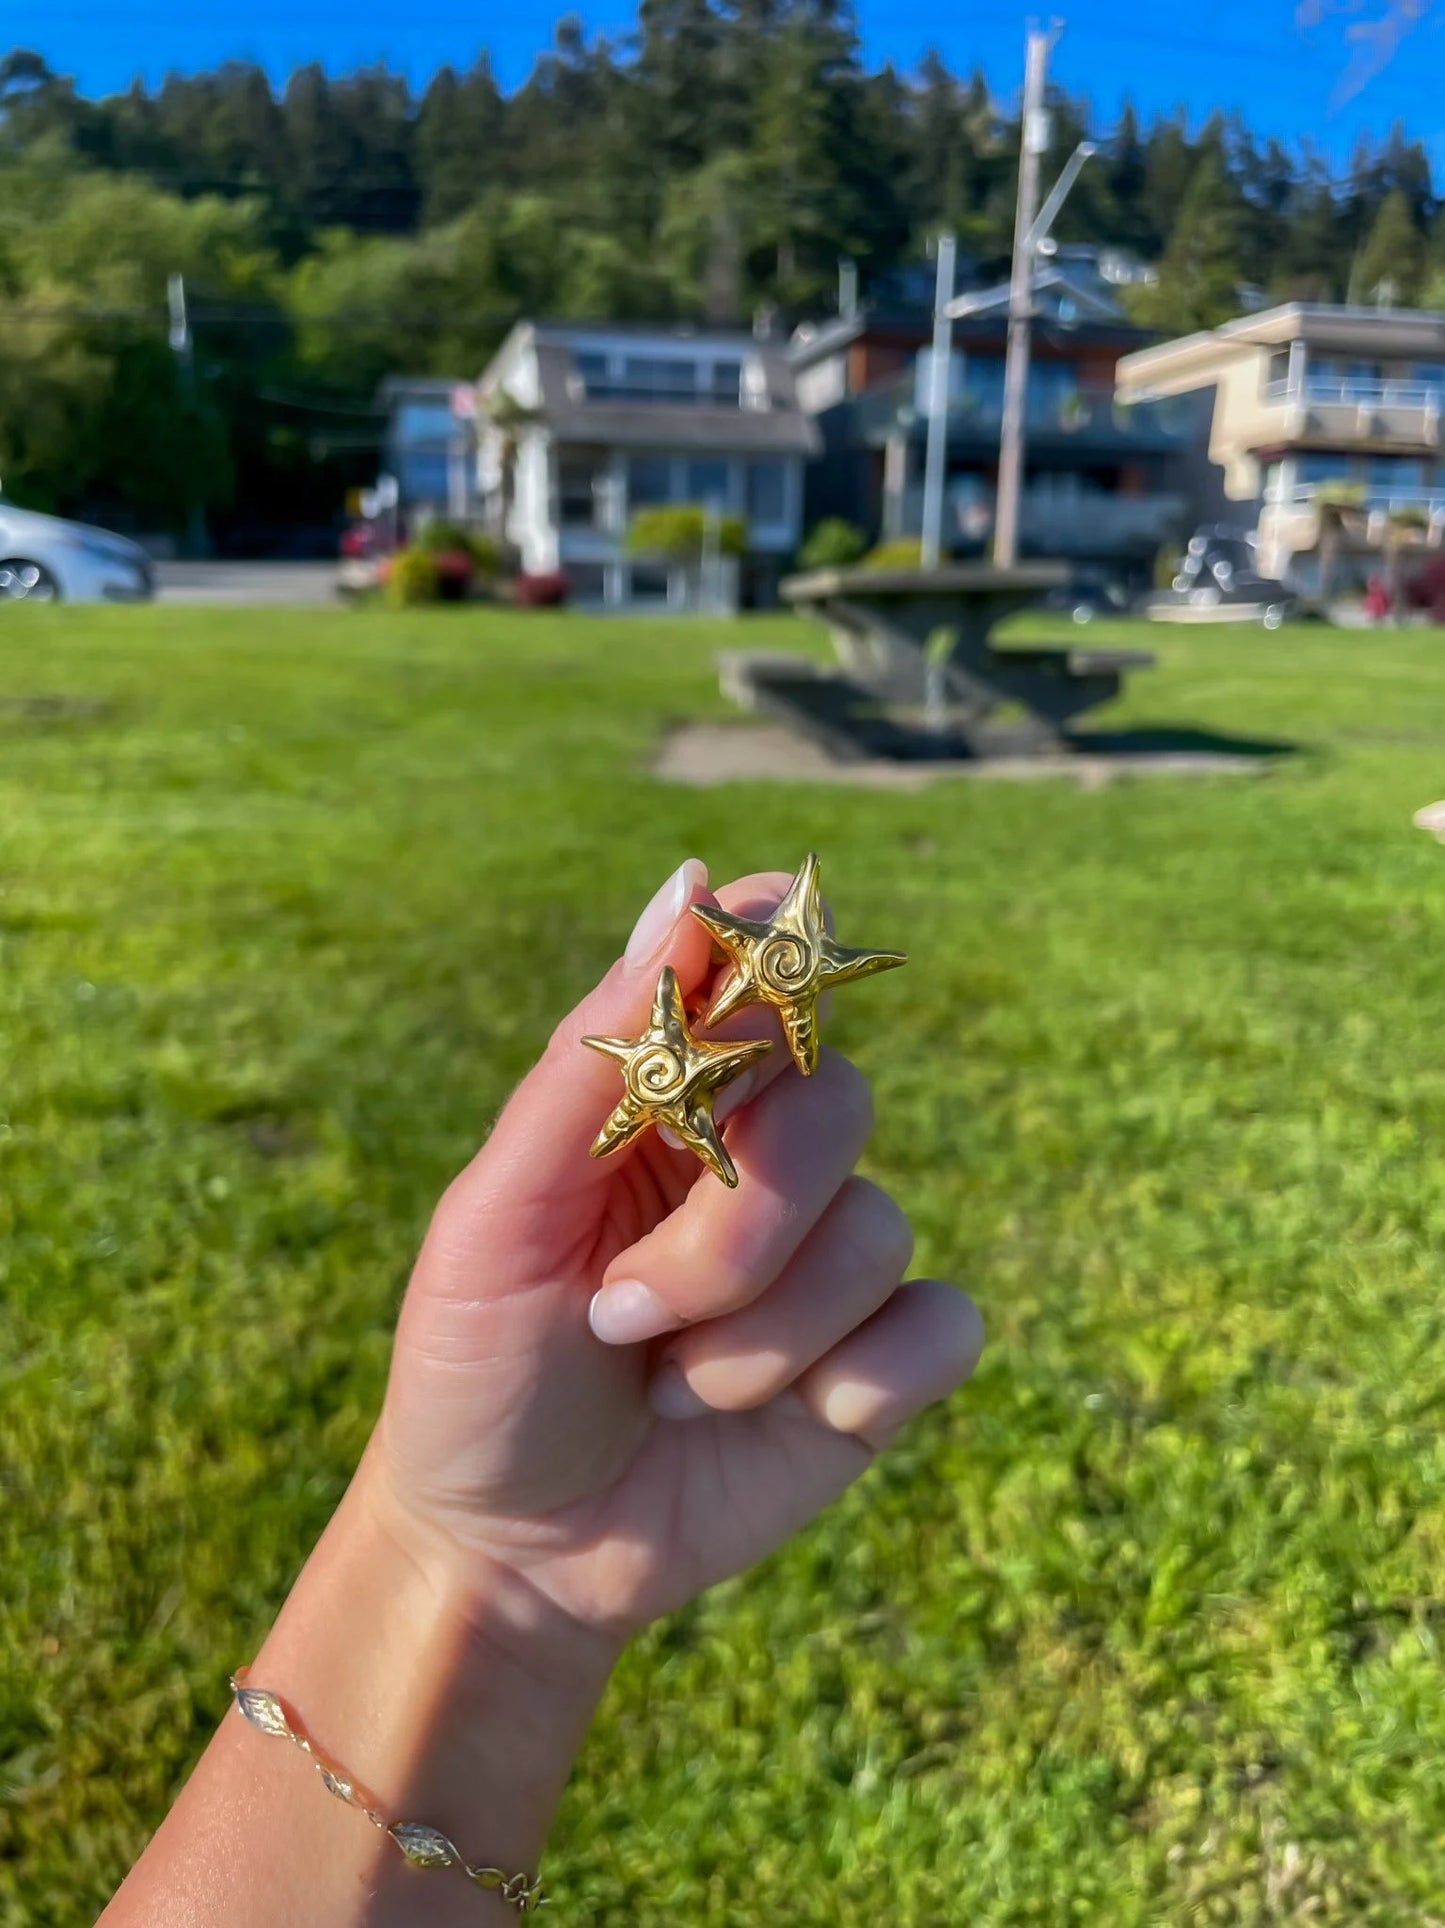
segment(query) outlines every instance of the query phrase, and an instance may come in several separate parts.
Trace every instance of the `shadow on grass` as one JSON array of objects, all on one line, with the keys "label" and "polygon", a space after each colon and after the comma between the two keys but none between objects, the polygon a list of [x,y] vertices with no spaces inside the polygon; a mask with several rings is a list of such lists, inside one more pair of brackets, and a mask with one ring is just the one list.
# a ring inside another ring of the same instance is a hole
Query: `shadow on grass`
[{"label": "shadow on grass", "polygon": [[1286,758],[1301,754],[1306,746],[1286,739],[1247,737],[1181,725],[1160,724],[1113,730],[1080,730],[1067,734],[1069,748],[1094,755],[1136,755],[1225,756],[1270,760]]}]

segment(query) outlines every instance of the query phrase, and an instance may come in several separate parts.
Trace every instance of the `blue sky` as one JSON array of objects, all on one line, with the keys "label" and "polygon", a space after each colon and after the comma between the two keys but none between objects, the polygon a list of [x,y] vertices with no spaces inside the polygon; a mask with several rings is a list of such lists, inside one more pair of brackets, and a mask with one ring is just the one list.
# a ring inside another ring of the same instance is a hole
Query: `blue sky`
[{"label": "blue sky", "polygon": [[[1067,24],[1054,58],[1054,76],[1073,91],[1088,93],[1104,117],[1112,116],[1126,91],[1150,112],[1183,103],[1197,120],[1215,106],[1241,109],[1254,128],[1290,139],[1308,134],[1341,160],[1362,129],[1380,135],[1396,117],[1428,144],[1445,181],[1445,0],[1209,0],[1209,6],[1124,4],[1124,0],[1060,0]],[[479,4],[474,0],[426,0],[415,8],[373,0],[251,0],[237,9],[184,0],[0,0],[0,44],[37,45],[55,67],[76,75],[85,91],[113,91],[138,72],[155,81],[169,68],[195,70],[229,56],[257,58],[278,77],[300,61],[319,58],[333,70],[384,57],[419,81],[444,60],[464,65],[485,44],[505,85],[521,81],[560,10]],[[1013,93],[1020,75],[1026,10],[992,0],[856,0],[868,58],[911,66],[932,43],[958,68],[982,64],[999,93]],[[591,29],[621,38],[632,21],[631,6],[582,2],[576,9]]]}]

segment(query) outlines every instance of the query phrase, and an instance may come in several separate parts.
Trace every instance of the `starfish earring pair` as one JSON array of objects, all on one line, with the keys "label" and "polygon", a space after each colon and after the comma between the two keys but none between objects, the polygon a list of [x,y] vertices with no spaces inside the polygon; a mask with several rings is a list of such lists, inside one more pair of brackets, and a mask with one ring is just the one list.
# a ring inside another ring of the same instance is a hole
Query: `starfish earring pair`
[{"label": "starfish earring pair", "polygon": [[[804,1077],[816,1071],[820,1044],[819,1003],[825,991],[904,964],[902,952],[853,949],[837,944],[823,920],[818,857],[811,852],[770,919],[749,919],[698,904],[690,907],[731,967],[703,1021],[712,1027],[736,1010],[764,1002],[778,1011],[790,1054]],[[773,1048],[770,1039],[727,1044],[699,1040],[691,1030],[675,972],[669,965],[661,973],[648,1028],[636,1039],[586,1037],[582,1043],[618,1061],[627,1090],[591,1148],[595,1158],[613,1153],[652,1125],[667,1126],[728,1186],[738,1185],[737,1170],[719,1135],[712,1108],[718,1092]]]}]

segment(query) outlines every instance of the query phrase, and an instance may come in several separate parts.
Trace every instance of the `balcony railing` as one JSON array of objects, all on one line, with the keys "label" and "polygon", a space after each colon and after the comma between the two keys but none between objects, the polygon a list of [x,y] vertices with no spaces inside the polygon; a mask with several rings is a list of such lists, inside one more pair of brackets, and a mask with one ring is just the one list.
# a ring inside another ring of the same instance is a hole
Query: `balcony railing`
[{"label": "balcony railing", "polygon": [[[1021,535],[1031,545],[1062,554],[1105,552],[1113,548],[1150,547],[1179,532],[1185,522],[1186,508],[1182,497],[1166,493],[1126,496],[1089,491],[1073,494],[1031,488],[1023,493],[1020,506]],[[949,539],[983,541],[993,526],[993,502],[963,498],[949,492],[944,530]],[[922,489],[910,487],[901,498],[900,534],[919,535],[922,527]]]},{"label": "balcony railing", "polygon": [[1445,406],[1445,384],[1407,380],[1356,378],[1338,379],[1308,375],[1301,383],[1286,378],[1268,383],[1264,389],[1264,400],[1272,402],[1292,402],[1322,405],[1391,408],[1415,408],[1440,412]]},{"label": "balcony railing", "polygon": [[[1375,513],[1391,514],[1416,511],[1428,516],[1432,522],[1445,520],[1445,490],[1422,487],[1402,489],[1364,484],[1357,500],[1341,504],[1344,513],[1368,514]],[[1321,492],[1337,487],[1334,482],[1296,484],[1286,488],[1265,491],[1265,503],[1272,508],[1307,508],[1315,506]]]}]

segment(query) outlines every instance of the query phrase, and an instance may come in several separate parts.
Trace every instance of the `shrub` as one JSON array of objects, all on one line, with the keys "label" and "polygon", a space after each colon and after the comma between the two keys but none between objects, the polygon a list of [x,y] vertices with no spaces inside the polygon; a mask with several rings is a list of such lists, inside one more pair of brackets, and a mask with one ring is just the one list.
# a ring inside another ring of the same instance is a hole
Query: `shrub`
[{"label": "shrub", "polygon": [[[692,504],[670,504],[641,509],[633,517],[627,536],[627,549],[634,554],[672,557],[695,562],[702,556],[707,538],[708,512],[703,506]],[[731,556],[742,555],[746,546],[746,525],[741,517],[726,515],[717,518],[717,542],[720,553]]]},{"label": "shrub", "polygon": [[470,552],[473,540],[471,533],[459,523],[443,518],[431,518],[419,529],[413,539],[413,546],[432,554]]},{"label": "shrub", "polygon": [[384,585],[387,602],[399,607],[417,606],[439,601],[441,593],[441,579],[435,558],[423,549],[414,546],[398,551],[389,561]]},{"label": "shrub", "polygon": [[913,537],[900,537],[878,544],[863,559],[864,567],[883,570],[921,568],[921,539]]},{"label": "shrub", "polygon": [[553,607],[565,604],[570,595],[570,581],[562,571],[519,573],[513,581],[513,597],[519,605],[529,607]]},{"label": "shrub", "polygon": [[489,578],[494,578],[500,573],[502,558],[500,546],[494,537],[484,532],[473,532],[468,539],[468,545],[477,574]]},{"label": "shrub", "polygon": [[798,565],[803,571],[846,567],[859,561],[867,550],[867,540],[862,531],[843,518],[829,517],[818,522],[809,533],[798,553]]}]

